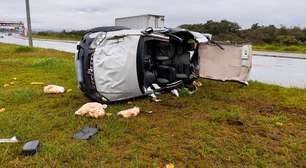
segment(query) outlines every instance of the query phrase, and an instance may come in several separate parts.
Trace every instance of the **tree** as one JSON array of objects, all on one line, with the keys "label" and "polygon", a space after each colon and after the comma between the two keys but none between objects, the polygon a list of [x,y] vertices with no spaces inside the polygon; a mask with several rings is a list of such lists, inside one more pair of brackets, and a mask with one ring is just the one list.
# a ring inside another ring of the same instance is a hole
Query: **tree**
[{"label": "tree", "polygon": [[260,28],[262,26],[259,26],[259,23],[256,23],[251,26],[251,30],[256,30]]},{"label": "tree", "polygon": [[276,37],[277,41],[281,44],[290,45],[297,44],[298,42],[298,40],[294,37],[296,36],[288,35],[279,35],[281,36],[277,36],[277,39]]},{"label": "tree", "polygon": [[221,22],[217,22],[212,20],[210,20],[205,23],[206,24],[201,24],[183,25],[179,27],[187,29],[204,33],[209,33],[215,35],[217,35],[221,33],[238,33],[241,28],[237,23],[228,21],[226,20],[222,20]]}]

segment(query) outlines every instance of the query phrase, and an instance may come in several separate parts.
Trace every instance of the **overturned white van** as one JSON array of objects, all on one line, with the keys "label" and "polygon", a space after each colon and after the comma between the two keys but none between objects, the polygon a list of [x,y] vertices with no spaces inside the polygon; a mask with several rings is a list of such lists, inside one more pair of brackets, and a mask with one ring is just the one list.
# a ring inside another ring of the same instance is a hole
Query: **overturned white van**
[{"label": "overturned white van", "polygon": [[191,83],[200,77],[225,81],[229,80],[238,81],[246,84],[248,75],[251,68],[251,48],[249,45],[241,46],[219,46],[218,44],[212,43],[209,37],[202,34],[181,29],[155,29],[149,28],[145,30],[133,30],[123,27],[99,27],[91,30],[82,38],[77,47],[76,58],[76,67],[79,85],[81,90],[90,98],[95,101],[104,102],[113,102],[125,100],[142,96],[151,95],[155,92],[160,92],[174,89],[183,85]]}]

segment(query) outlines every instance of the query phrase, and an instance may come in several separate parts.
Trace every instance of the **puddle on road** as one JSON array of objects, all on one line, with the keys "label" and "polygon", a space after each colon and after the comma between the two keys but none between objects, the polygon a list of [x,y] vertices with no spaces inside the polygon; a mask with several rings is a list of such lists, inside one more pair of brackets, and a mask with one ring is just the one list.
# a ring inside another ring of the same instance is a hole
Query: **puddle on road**
[{"label": "puddle on road", "polygon": [[306,88],[306,59],[296,59],[286,58],[268,57],[254,56],[253,59],[253,67],[251,72],[250,77],[251,80],[255,80],[266,83],[275,84],[281,85],[287,87],[293,87]]}]

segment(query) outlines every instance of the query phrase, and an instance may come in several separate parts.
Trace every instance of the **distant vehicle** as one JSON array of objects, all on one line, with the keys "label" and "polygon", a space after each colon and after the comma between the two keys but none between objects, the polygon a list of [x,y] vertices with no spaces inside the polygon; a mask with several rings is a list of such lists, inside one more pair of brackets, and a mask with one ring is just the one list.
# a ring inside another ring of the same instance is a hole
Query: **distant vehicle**
[{"label": "distant vehicle", "polygon": [[[77,46],[76,57],[76,68],[78,81],[80,88],[90,99],[100,102],[115,102],[143,96],[153,95],[158,92],[170,91],[183,85],[189,84],[199,78],[199,56],[204,51],[200,44],[206,44],[210,42],[209,37],[202,34],[181,29],[158,29],[148,28],[145,30],[132,30],[128,28],[115,26],[116,27],[101,27],[90,30],[81,40]],[[215,66],[218,72],[216,74],[220,71],[228,71],[225,69],[219,69]],[[218,76],[211,75],[213,79],[218,79]],[[242,52],[236,57],[240,60]],[[209,64],[213,66],[219,62]],[[216,44],[212,47],[216,48]],[[222,50],[221,45],[219,49]]]},{"label": "distant vehicle", "polygon": [[122,26],[133,29],[144,29],[148,27],[157,28],[163,28],[165,23],[165,16],[148,14],[149,15],[142,15],[119,18],[116,18],[115,21],[115,25],[118,26]]}]

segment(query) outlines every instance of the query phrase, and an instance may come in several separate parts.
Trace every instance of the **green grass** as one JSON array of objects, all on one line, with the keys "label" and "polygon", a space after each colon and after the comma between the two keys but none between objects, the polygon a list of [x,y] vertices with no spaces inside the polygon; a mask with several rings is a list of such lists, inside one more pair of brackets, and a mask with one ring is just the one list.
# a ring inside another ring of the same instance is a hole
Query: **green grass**
[{"label": "green grass", "polygon": [[[5,107],[6,111],[0,114],[0,138],[5,138],[17,136],[21,143],[14,144],[0,144],[0,167],[161,167],[168,163],[174,163],[176,167],[306,167],[306,89],[285,88],[250,81],[250,86],[246,87],[235,83],[227,83],[205,80],[201,80],[203,85],[196,94],[192,95],[185,94],[178,98],[168,94],[161,95],[162,103],[153,103],[147,98],[134,100],[129,103],[110,104],[106,111],[114,114],[120,110],[139,105],[143,111],[152,110],[153,114],[141,114],[135,118],[125,119],[115,116],[93,119],[75,116],[74,112],[85,103],[89,101],[76,87],[73,54],[37,48],[20,52],[20,46],[0,44],[0,108]],[[42,86],[32,86],[30,82],[43,82],[47,84],[58,84],[74,91],[60,95],[43,95]],[[78,141],[71,138],[73,133],[86,126],[96,126],[102,130],[89,141]],[[41,142],[40,150],[35,156],[25,157],[20,154],[22,146],[25,142],[38,138]],[[15,81],[15,84],[3,89],[3,85]],[[279,121],[284,126],[279,126]]]},{"label": "green grass", "polygon": [[16,48],[15,51],[17,53],[27,52],[31,52],[35,50],[34,48],[24,46],[20,46]]},{"label": "green grass", "polygon": [[253,45],[253,50],[262,51],[268,51],[281,52],[298,53],[306,53],[306,46],[304,45],[288,45],[290,46],[282,45],[271,44],[268,44],[264,45]]}]

